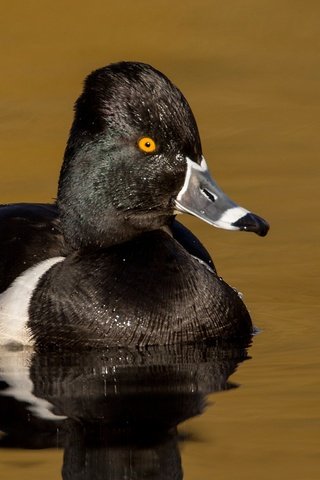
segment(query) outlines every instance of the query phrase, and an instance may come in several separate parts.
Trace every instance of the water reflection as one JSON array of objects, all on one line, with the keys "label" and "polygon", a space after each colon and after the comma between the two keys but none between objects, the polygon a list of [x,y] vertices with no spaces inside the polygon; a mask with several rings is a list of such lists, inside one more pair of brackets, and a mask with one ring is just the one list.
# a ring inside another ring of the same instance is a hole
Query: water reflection
[{"label": "water reflection", "polygon": [[62,473],[63,480],[127,479],[183,479],[179,445],[182,438],[177,429],[179,423],[204,411],[207,394],[235,387],[228,379],[239,363],[248,358],[245,345],[190,345],[180,346],[148,348],[138,350],[117,349],[76,353],[36,353],[28,351],[0,350],[0,413],[0,429],[5,433],[0,442],[0,447],[38,448],[63,447],[65,451]]}]

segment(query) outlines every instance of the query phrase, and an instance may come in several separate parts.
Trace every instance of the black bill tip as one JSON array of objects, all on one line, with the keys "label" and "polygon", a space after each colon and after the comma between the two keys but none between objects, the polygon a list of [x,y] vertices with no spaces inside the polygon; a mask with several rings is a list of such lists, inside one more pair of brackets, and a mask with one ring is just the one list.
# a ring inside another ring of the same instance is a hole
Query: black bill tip
[{"label": "black bill tip", "polygon": [[268,223],[262,218],[252,213],[248,213],[232,224],[234,226],[244,231],[253,232],[262,237],[266,236],[270,228]]}]

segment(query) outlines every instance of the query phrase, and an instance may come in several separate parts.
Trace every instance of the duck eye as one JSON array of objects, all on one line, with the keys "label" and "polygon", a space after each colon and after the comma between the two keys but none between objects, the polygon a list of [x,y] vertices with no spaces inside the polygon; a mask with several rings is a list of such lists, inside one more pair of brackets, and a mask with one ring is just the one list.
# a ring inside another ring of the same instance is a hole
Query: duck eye
[{"label": "duck eye", "polygon": [[143,151],[143,152],[150,153],[154,152],[156,149],[156,144],[154,140],[152,138],[148,137],[143,137],[138,141],[138,145],[139,149]]}]

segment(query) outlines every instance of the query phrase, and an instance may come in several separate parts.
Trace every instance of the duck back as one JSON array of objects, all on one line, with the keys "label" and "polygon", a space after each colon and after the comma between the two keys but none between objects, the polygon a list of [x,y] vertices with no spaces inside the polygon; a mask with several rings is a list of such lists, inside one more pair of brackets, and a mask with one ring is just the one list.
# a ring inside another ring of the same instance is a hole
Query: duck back
[{"label": "duck back", "polygon": [[21,274],[29,268],[37,264],[50,258],[66,255],[68,250],[61,232],[57,208],[55,205],[45,204],[22,204],[0,205],[0,293],[6,290],[13,281]]}]

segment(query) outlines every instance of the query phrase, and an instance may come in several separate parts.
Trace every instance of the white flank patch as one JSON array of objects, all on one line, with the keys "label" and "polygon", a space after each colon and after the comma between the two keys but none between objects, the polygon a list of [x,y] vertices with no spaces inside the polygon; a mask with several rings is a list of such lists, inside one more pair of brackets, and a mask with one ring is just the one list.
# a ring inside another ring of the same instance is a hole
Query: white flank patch
[{"label": "white flank patch", "polygon": [[52,411],[52,405],[44,399],[37,397],[33,394],[34,386],[29,374],[32,357],[32,350],[12,351],[8,351],[5,349],[0,349],[0,379],[5,382],[10,386],[5,390],[1,391],[1,396],[9,396],[14,398],[19,401],[26,402],[30,405],[28,408],[31,413],[40,418],[50,420],[59,420],[67,417],[55,415]]},{"label": "white flank patch", "polygon": [[0,294],[0,345],[6,345],[12,343],[17,343],[25,345],[32,345],[30,332],[28,331],[27,324],[29,318],[28,311],[30,302],[34,291],[41,277],[55,264],[64,260],[66,257],[55,257],[46,260],[30,268],[17,277],[7,290]]}]

